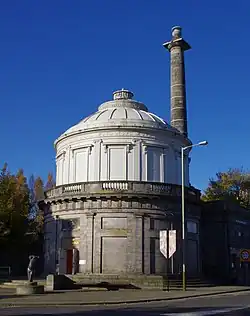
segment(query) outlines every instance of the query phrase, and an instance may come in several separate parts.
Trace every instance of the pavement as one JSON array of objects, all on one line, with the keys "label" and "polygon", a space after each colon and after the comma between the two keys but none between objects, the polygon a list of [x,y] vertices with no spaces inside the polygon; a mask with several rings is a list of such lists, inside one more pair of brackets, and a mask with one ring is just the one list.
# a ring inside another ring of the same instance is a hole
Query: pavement
[{"label": "pavement", "polygon": [[138,303],[155,302],[177,300],[182,300],[190,298],[210,296],[210,298],[223,294],[248,292],[250,296],[250,287],[240,286],[223,286],[219,287],[214,287],[200,288],[184,291],[162,291],[124,290],[112,291],[84,290],[58,291],[43,294],[26,296],[17,296],[14,289],[0,289],[0,307],[28,307],[59,306],[78,306],[111,305],[116,305]]},{"label": "pavement", "polygon": [[250,292],[247,291],[239,292],[218,294],[211,296],[190,297],[185,299],[176,299],[143,303],[138,302],[129,304],[78,306],[47,306],[39,307],[35,306],[25,307],[1,307],[0,312],[0,316],[22,316],[31,315],[35,316],[46,315],[77,316],[115,316],[114,313],[120,316],[124,316],[129,314],[129,316],[201,316],[214,315],[239,316],[250,315]]}]

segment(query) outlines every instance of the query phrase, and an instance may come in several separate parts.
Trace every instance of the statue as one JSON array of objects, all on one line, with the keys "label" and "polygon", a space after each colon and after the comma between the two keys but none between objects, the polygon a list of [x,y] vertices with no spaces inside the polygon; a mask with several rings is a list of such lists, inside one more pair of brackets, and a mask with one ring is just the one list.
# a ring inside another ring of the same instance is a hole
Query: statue
[{"label": "statue", "polygon": [[30,283],[34,281],[33,280],[36,264],[39,258],[39,256],[31,255],[29,257],[29,262],[27,270],[28,280]]}]

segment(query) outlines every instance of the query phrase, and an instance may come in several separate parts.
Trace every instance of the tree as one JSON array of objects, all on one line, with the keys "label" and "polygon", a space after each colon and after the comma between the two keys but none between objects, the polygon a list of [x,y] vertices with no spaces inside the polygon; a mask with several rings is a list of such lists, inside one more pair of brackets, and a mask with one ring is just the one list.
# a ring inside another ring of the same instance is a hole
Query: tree
[{"label": "tree", "polygon": [[14,181],[13,177],[9,173],[7,164],[5,163],[0,173],[0,237],[3,238],[10,234],[10,214],[12,213],[13,207],[13,200],[12,198],[14,194]]},{"label": "tree", "polygon": [[50,172],[49,171],[47,178],[47,182],[45,186],[45,191],[52,189],[54,186],[55,188],[55,181],[52,173]]},{"label": "tree", "polygon": [[210,178],[208,188],[204,192],[201,198],[205,201],[218,200],[226,200],[237,201],[241,205],[248,208],[250,207],[250,173],[246,172],[241,169],[230,169],[226,172],[220,172],[216,173],[216,179]]},{"label": "tree", "polygon": [[28,255],[31,253],[38,253],[42,256],[43,234],[43,213],[39,209],[38,202],[44,198],[44,187],[42,179],[38,177],[31,176],[29,180],[29,185],[22,169],[19,169],[16,174],[11,173],[8,168],[7,164],[5,164],[0,171],[0,247],[1,251],[0,258],[0,265],[11,265],[13,273],[24,273],[26,268]]},{"label": "tree", "polygon": [[38,202],[43,199],[44,199],[44,187],[43,180],[39,177],[36,178],[32,175],[30,178],[30,200],[31,202],[29,218],[30,218],[30,228],[32,232],[33,230],[34,236],[43,232],[43,214],[41,210],[39,209]]},{"label": "tree", "polygon": [[8,170],[7,164],[4,164],[3,168],[1,169],[0,176],[0,236],[4,237],[3,236],[17,239],[22,236],[27,226],[27,218],[29,210],[29,190],[27,185],[26,178],[23,173],[23,170],[19,170],[16,175],[11,174]]}]

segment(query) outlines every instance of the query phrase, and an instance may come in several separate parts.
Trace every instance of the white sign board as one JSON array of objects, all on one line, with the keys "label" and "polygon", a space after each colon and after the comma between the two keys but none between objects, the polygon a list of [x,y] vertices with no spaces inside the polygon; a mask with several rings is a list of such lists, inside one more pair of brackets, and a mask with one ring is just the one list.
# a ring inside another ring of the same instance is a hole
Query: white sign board
[{"label": "white sign board", "polygon": [[161,230],[160,233],[160,250],[162,254],[163,254],[165,258],[170,258],[175,253],[176,249],[176,230]]},{"label": "white sign board", "polygon": [[165,258],[168,258],[168,231],[166,230],[161,230],[160,233],[160,250],[162,254],[163,254]]},{"label": "white sign board", "polygon": [[79,260],[79,264],[81,265],[85,265],[86,264],[86,260]]},{"label": "white sign board", "polygon": [[169,230],[168,233],[169,243],[168,241],[169,253],[169,259],[176,251],[176,230]]}]

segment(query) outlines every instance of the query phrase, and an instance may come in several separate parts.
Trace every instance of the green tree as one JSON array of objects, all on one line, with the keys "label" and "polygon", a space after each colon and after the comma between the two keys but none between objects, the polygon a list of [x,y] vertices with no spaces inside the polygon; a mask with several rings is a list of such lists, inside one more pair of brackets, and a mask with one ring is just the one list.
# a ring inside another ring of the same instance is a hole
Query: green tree
[{"label": "green tree", "polygon": [[29,180],[29,185],[22,169],[19,169],[16,174],[11,173],[8,168],[6,163],[0,170],[0,247],[1,251],[0,258],[0,265],[11,265],[16,274],[25,272],[27,264],[27,258],[30,253],[38,253],[42,256],[43,234],[43,215],[38,206],[38,202],[44,198],[44,187],[42,179],[38,177],[31,176]]},{"label": "green tree", "polygon": [[6,163],[5,163],[0,173],[0,237],[3,238],[7,237],[10,233],[10,218],[13,210],[14,204],[13,205],[14,186],[15,182],[13,177],[8,170],[8,167]]},{"label": "green tree", "polygon": [[30,220],[30,228],[33,233],[33,236],[36,237],[43,232],[43,214],[41,210],[39,208],[38,203],[39,201],[44,199],[44,186],[43,181],[40,176],[36,178],[32,175],[30,178],[30,208],[30,212],[29,216]]},{"label": "green tree", "polygon": [[16,237],[18,239],[24,232],[26,228],[27,224],[27,218],[29,210],[29,190],[27,184],[26,179],[21,168],[15,176],[9,172],[6,163],[4,166],[1,170],[0,175],[0,236],[12,238]]},{"label": "green tree", "polygon": [[250,207],[250,174],[241,169],[235,169],[230,169],[226,172],[220,172],[216,173],[216,178],[210,178],[208,188],[204,192],[201,198],[205,201],[218,200],[226,200],[237,201],[241,205],[248,208]]}]

